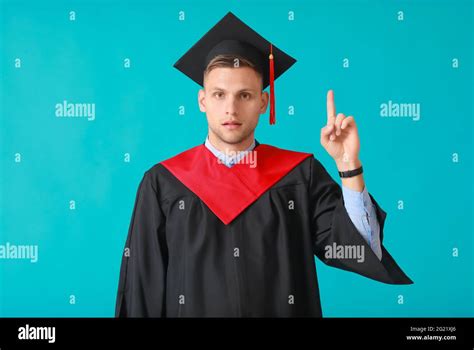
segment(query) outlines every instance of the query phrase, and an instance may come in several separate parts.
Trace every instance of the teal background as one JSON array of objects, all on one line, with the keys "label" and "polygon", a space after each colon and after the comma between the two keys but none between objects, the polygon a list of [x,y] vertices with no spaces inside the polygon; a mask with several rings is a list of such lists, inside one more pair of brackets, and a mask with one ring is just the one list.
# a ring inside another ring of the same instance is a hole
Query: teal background
[{"label": "teal background", "polygon": [[[164,1],[0,1],[0,86],[1,146],[0,244],[38,244],[39,262],[0,259],[0,316],[113,316],[120,261],[138,184],[144,172],[154,164],[205,141],[207,121],[196,105],[198,86],[172,67],[173,63],[229,10],[299,61],[276,82],[277,125],[270,127],[264,115],[256,134],[260,142],[314,154],[337,180],[336,166],[319,143],[319,133],[326,120],[326,90],[334,88],[337,110],[356,117],[362,146],[361,153],[367,187],[387,213],[384,244],[415,284],[408,286],[387,285],[317,263],[323,310],[325,317],[368,316],[474,316],[472,143],[473,95],[473,1]],[[96,121],[55,117],[55,103],[96,103]],[[379,117],[381,102],[421,103],[421,119]],[[131,68],[124,70],[123,59],[131,58]],[[458,57],[460,68],[452,69],[451,60]],[[350,68],[342,68],[342,59],[350,58]],[[397,11],[404,11],[404,21],[397,21]],[[288,21],[288,11],[295,11],[295,21]],[[69,210],[69,200],[76,200],[76,210]],[[14,60],[21,57],[22,67],[16,70]],[[69,21],[70,10],[76,11],[76,21]],[[295,107],[295,115],[287,115],[289,104]],[[14,161],[15,152],[22,155],[21,164]],[[185,21],[178,21],[179,11],[185,11]],[[185,106],[186,115],[179,115],[178,106]],[[452,153],[459,154],[459,163],[452,162]],[[454,247],[459,248],[459,257],[451,256]],[[131,155],[130,163],[124,162],[124,152]],[[397,209],[399,199],[404,201],[404,210]],[[75,304],[70,303],[70,295],[75,295]],[[403,294],[403,305],[397,302]]]}]

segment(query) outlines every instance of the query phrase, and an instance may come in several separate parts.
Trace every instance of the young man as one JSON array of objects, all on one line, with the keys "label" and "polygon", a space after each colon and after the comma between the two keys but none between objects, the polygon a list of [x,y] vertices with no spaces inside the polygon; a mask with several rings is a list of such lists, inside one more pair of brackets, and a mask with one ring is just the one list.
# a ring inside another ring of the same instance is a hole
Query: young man
[{"label": "young man", "polygon": [[[207,114],[208,136],[204,143],[156,165],[146,172],[139,187],[122,263],[115,316],[132,317],[267,317],[322,316],[314,258],[314,254],[328,265],[351,271],[382,282],[396,284],[412,284],[381,243],[386,213],[380,208],[365,186],[359,154],[359,139],[354,117],[336,114],[333,91],[329,91],[327,98],[327,125],[321,129],[321,144],[335,161],[342,180],[342,189],[329,175],[319,161],[309,154],[285,150],[256,142],[254,134],[260,115],[265,113],[270,99],[270,120],[275,123],[273,81],[296,61],[272,45],[230,12],[176,63],[175,67],[203,86],[198,95],[199,109]],[[270,96],[263,91],[270,84]]]}]

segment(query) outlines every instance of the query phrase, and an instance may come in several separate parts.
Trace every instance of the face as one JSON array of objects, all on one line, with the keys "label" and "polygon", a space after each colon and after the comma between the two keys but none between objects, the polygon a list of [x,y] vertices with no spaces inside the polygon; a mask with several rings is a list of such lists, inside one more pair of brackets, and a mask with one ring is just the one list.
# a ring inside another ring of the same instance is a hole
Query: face
[{"label": "face", "polygon": [[262,91],[262,84],[261,77],[250,67],[229,68],[225,67],[219,67],[211,70],[204,78],[204,89],[199,91],[198,98],[200,110],[206,113],[209,129],[209,137],[222,145],[227,146],[242,144],[249,140],[253,140],[254,132],[261,114],[265,113],[268,102],[268,94]]}]

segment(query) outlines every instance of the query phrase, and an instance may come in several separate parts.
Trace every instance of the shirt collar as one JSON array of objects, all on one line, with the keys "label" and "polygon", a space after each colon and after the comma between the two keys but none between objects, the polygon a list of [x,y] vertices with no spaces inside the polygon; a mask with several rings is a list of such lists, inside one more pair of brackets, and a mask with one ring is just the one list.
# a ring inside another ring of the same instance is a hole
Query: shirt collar
[{"label": "shirt collar", "polygon": [[237,163],[243,158],[247,155],[247,153],[253,150],[256,146],[256,140],[254,139],[252,143],[248,148],[243,151],[236,152],[236,154],[227,156],[224,152],[222,152],[213,146],[211,142],[210,143],[209,138],[207,135],[205,142],[205,144],[206,148],[224,164],[228,167],[231,167]]}]

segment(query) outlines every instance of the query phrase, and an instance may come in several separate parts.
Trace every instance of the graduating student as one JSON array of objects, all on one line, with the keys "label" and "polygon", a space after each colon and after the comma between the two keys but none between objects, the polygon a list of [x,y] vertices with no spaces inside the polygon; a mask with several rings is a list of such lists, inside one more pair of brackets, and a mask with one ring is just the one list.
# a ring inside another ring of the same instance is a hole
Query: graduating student
[{"label": "graduating student", "polygon": [[[270,123],[275,123],[273,82],[295,63],[294,59],[270,43],[229,12],[176,63],[175,67],[203,87],[198,94],[199,109],[207,114],[208,136],[204,143],[157,164],[145,173],[138,190],[121,267],[116,309],[116,317],[267,317],[322,316],[314,256],[331,266],[350,271],[381,282],[393,284],[408,284],[412,283],[382,244],[384,222],[387,215],[368,192],[364,182],[359,154],[359,138],[354,117],[336,113],[333,92],[329,91],[327,97],[327,124],[321,129],[320,142],[336,163],[342,183],[342,188],[332,179],[323,166],[312,154],[291,151],[256,142],[254,132],[260,116],[270,103]],[[270,84],[270,94],[263,91]]]}]

